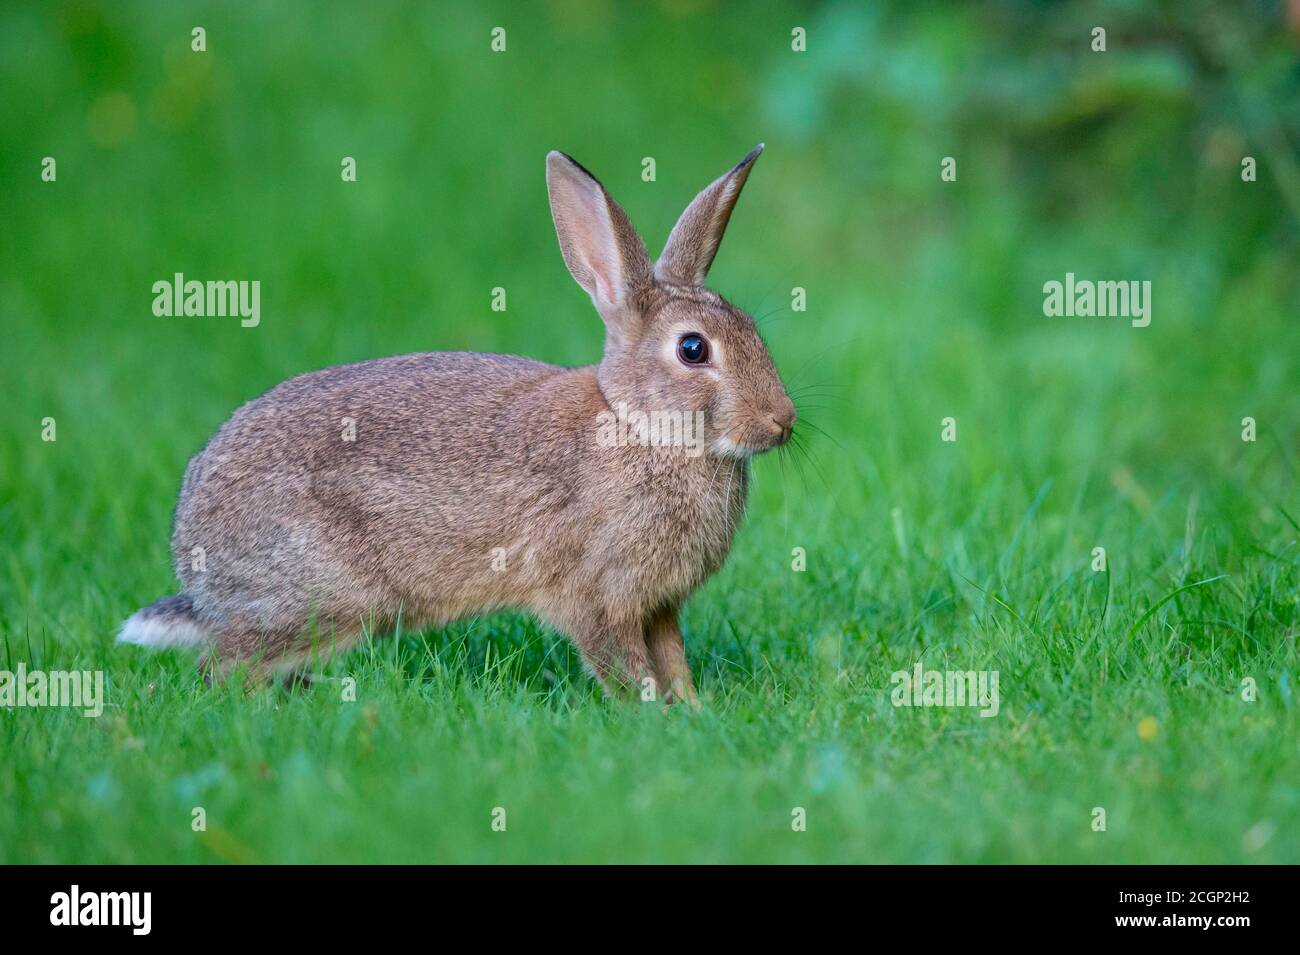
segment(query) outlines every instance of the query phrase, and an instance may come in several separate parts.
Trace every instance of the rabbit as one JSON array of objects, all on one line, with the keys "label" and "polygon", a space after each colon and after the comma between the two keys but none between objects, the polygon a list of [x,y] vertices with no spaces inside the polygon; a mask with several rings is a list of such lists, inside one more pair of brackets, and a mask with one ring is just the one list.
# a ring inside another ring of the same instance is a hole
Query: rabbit
[{"label": "rabbit", "polygon": [[[207,648],[199,665],[218,680],[235,669],[260,682],[301,669],[315,652],[341,650],[370,630],[434,626],[507,608],[526,611],[570,638],[607,694],[698,704],[677,615],[685,599],[723,564],[745,507],[749,457],[789,441],[797,413],[751,317],[702,285],[762,144],[690,202],[654,263],[626,214],[593,175],[565,153],[551,151],[545,160],[549,201],[564,263],[594,304],[606,330],[603,359],[592,367],[565,368],[515,356],[469,353],[411,354],[328,368],[294,377],[237,410],[187,466],[175,515],[171,554],[183,589],[140,610],[124,622],[118,640],[139,645]],[[631,411],[677,413],[702,425],[702,454],[680,442],[647,443],[643,426],[624,428],[625,440],[599,440],[600,422]]]}]

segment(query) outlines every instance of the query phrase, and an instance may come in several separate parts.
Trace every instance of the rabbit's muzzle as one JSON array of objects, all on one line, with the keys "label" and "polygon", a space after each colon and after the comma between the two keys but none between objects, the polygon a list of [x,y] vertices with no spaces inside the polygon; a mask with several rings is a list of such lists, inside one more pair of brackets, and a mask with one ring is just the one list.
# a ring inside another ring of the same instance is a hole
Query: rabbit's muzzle
[{"label": "rabbit's muzzle", "polygon": [[777,403],[775,409],[747,414],[743,426],[724,432],[715,444],[715,450],[725,456],[747,457],[780,447],[790,440],[798,413],[789,398],[783,395],[781,401]]}]

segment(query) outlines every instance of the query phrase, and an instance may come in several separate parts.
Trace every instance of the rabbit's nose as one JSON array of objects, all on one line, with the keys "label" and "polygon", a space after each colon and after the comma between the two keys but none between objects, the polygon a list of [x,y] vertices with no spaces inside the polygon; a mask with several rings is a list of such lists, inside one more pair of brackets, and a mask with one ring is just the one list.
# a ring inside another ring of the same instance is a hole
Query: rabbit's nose
[{"label": "rabbit's nose", "polygon": [[770,420],[779,434],[781,440],[784,441],[788,439],[797,417],[797,412],[792,402],[787,398],[780,408],[770,414]]}]

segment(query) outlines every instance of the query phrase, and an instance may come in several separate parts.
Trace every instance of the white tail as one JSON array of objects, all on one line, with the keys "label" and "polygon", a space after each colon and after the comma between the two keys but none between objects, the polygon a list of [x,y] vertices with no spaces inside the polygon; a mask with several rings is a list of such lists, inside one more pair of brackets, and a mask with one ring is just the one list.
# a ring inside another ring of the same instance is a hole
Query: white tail
[{"label": "white tail", "polygon": [[137,612],[125,621],[117,637],[118,642],[127,643],[154,648],[199,646],[210,640],[209,634],[201,628],[193,612],[192,600],[186,595],[182,594],[162,598]]}]

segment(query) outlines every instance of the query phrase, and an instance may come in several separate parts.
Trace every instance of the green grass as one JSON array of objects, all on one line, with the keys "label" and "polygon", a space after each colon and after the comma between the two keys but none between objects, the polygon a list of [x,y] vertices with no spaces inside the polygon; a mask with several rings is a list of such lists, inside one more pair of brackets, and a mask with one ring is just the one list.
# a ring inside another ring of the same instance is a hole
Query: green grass
[{"label": "green grass", "polygon": [[[436,861],[1300,862],[1300,716],[1297,712],[1300,552],[1297,226],[1286,164],[1248,124],[1214,115],[1196,80],[1115,48],[1106,60],[1050,59],[1078,81],[1055,90],[1017,62],[1017,36],[967,13],[875,16],[848,5],[797,9],[815,44],[802,62],[787,51],[791,16],[761,5],[751,17],[660,8],[510,20],[510,52],[494,60],[486,50],[492,12],[360,19],[344,5],[300,35],[304,8],[157,10],[130,5],[6,10],[0,53],[2,128],[0,515],[0,668],[104,669],[110,706],[97,721],[60,709],[0,709],[0,862]],[[656,250],[685,202],[760,139],[767,142],[714,268],[713,285],[758,315],[789,387],[801,392],[808,453],[758,459],[751,508],[727,566],[687,604],[683,629],[704,705],[700,713],[604,703],[563,640],[512,614],[372,641],[305,690],[206,690],[187,657],[113,645],[115,627],[135,608],[177,589],[167,557],[170,518],[185,461],[240,402],[310,368],[407,351],[476,348],[577,365],[599,359],[600,323],[560,262],[542,182],[544,152],[562,147],[604,178]],[[1153,325],[1042,316],[1041,285],[1064,274],[1154,281]],[[152,316],[150,284],[173,274],[262,280],[262,324]],[[999,671],[1001,713],[892,707],[890,673],[928,667]],[[1226,134],[1265,159],[1252,186],[1216,150]],[[1032,122],[987,100],[1008,78],[1036,102]],[[105,139],[102,97],[117,90],[135,105]],[[1257,70],[1236,92],[1295,110]],[[189,26],[207,21],[211,51],[203,62],[188,52]],[[939,182],[938,158],[959,156],[959,182]],[[359,182],[339,182],[340,156],[358,156]],[[58,183],[39,182],[42,155],[59,158]],[[791,287],[808,288],[808,312],[789,311]],[[508,312],[487,307],[495,285],[508,288]],[[644,155],[658,158],[657,182],[639,180]],[[958,419],[958,441],[939,440],[943,417]],[[1257,419],[1258,441],[1241,441],[1242,417]],[[1090,569],[1094,546],[1107,548],[1107,573]],[[791,831],[792,807],[807,809],[807,832]],[[57,419],[57,442],[41,441],[43,417]],[[206,810],[207,832],[191,830],[193,807]]]}]

